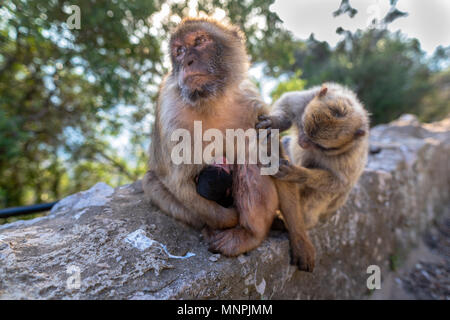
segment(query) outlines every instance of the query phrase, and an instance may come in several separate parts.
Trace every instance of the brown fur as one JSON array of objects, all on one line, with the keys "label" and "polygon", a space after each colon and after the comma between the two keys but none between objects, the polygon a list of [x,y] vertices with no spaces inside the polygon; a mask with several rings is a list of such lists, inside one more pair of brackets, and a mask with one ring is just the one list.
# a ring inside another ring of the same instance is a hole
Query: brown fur
[{"label": "brown fur", "polygon": [[300,186],[300,201],[307,228],[313,228],[319,220],[328,217],[344,204],[350,191],[356,183],[362,173],[366,163],[368,151],[368,135],[369,125],[368,114],[353,92],[337,84],[331,83],[302,92],[292,92],[284,95],[275,103],[274,108],[270,116],[262,117],[258,127],[288,127],[293,121],[296,129],[290,136],[289,153],[293,165],[286,161],[281,161],[279,172],[274,176],[285,181],[297,182]]},{"label": "brown fur", "polygon": [[[258,115],[266,113],[266,107],[255,88],[247,78],[248,59],[242,34],[236,27],[223,25],[210,19],[187,19],[174,32],[170,42],[172,55],[173,69],[166,77],[160,89],[149,153],[149,170],[143,181],[145,195],[164,212],[186,223],[198,228],[204,227],[204,233],[212,251],[217,251],[229,256],[235,256],[252,249],[259,245],[267,235],[279,205],[278,196],[280,187],[296,184],[275,180],[269,176],[260,175],[258,164],[235,165],[233,172],[233,195],[237,208],[225,208],[198,195],[195,188],[194,178],[206,165],[173,164],[170,157],[171,151],[176,142],[170,142],[170,135],[177,128],[188,129],[193,137],[193,121],[202,121],[202,131],[212,128],[221,130],[224,134],[226,129],[246,129],[254,127]],[[300,226],[301,237],[295,237],[290,240],[305,243],[295,243],[294,259],[302,270],[312,271],[314,264],[314,249],[306,235],[304,226]],[[297,192],[291,195],[295,200],[281,206],[282,210],[292,212],[291,216],[301,216]],[[221,58],[205,71],[204,64],[210,65],[210,61],[202,61],[197,67],[198,59],[215,59],[211,52],[211,47],[220,45]],[[199,71],[207,73],[207,77],[194,78],[199,82],[186,81],[179,75]],[[203,87],[214,88],[207,93],[191,99],[193,91]],[[207,37],[197,51],[191,49],[198,35]],[[224,82],[215,81],[214,77],[225,79]],[[186,61],[192,54],[194,62]],[[177,59],[172,52],[181,53]],[[225,65],[216,65],[222,60]]]}]

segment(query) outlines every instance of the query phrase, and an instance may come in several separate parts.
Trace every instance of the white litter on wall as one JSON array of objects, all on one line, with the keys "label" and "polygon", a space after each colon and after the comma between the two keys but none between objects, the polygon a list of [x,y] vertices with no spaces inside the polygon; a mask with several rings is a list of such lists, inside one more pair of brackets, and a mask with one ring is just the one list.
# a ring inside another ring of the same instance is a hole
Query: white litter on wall
[{"label": "white litter on wall", "polygon": [[166,246],[163,244],[147,237],[145,231],[141,229],[139,229],[129,234],[128,234],[124,241],[130,244],[134,247],[142,251],[145,250],[154,245],[161,248],[168,256],[169,258],[176,259],[186,259],[195,256],[195,254],[191,252],[186,253],[186,255],[182,256],[177,256],[173,255],[168,251]]}]

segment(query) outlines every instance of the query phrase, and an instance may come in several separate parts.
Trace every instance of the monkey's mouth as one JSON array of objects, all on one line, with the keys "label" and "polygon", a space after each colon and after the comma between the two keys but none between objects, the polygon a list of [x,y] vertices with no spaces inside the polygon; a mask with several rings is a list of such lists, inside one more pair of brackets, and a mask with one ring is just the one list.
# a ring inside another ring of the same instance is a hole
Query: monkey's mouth
[{"label": "monkey's mouth", "polygon": [[184,74],[183,81],[190,81],[188,80],[195,78],[193,79],[200,77],[209,77],[210,75],[206,73],[200,72],[189,72]]},{"label": "monkey's mouth", "polygon": [[197,89],[193,89],[195,90],[191,90],[188,95],[189,101],[190,99],[193,103],[201,98],[207,98],[209,94],[210,93],[205,90]]},{"label": "monkey's mouth", "polygon": [[188,79],[190,80],[186,82],[183,90],[185,95],[191,102],[195,102],[203,98],[207,98],[215,94],[217,88],[215,83],[211,80],[211,76],[193,76]]},{"label": "monkey's mouth", "polygon": [[181,76],[182,82],[180,85],[183,97],[190,103],[194,104],[200,100],[209,98],[210,97],[217,93],[218,85],[220,81],[216,76],[210,73],[202,71],[192,71],[183,73]]},{"label": "monkey's mouth", "polygon": [[206,84],[207,84],[213,80],[213,78],[211,75],[203,73],[192,73],[190,74],[186,74],[183,80],[184,84],[188,86],[193,89],[200,89]]}]

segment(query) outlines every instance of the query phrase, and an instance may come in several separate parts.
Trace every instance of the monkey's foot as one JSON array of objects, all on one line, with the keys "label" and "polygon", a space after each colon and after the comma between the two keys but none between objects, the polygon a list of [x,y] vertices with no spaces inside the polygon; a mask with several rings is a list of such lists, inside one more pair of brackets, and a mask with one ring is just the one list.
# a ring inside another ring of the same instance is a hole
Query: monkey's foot
[{"label": "monkey's foot", "polygon": [[315,249],[310,240],[306,238],[301,240],[291,240],[291,252],[290,250],[291,258],[291,262],[290,260],[291,265],[297,266],[299,270],[308,272],[312,272],[314,268],[315,264]]},{"label": "monkey's foot", "polygon": [[280,158],[279,161],[279,169],[277,173],[273,175],[275,177],[280,179],[288,177],[293,173],[293,167],[289,160]]},{"label": "monkey's foot", "polygon": [[209,251],[216,253],[220,253],[226,256],[237,256],[241,254],[251,250],[258,246],[263,240],[255,236],[249,231],[245,229],[241,228],[233,228],[231,229],[221,230],[217,230],[209,231],[207,235],[207,240],[209,243]]},{"label": "monkey's foot", "polygon": [[292,164],[289,160],[280,158],[279,163],[279,168],[278,172],[273,175],[275,178],[286,181],[293,182],[300,184],[305,183],[307,178],[307,176],[303,171],[301,167],[298,167]]}]

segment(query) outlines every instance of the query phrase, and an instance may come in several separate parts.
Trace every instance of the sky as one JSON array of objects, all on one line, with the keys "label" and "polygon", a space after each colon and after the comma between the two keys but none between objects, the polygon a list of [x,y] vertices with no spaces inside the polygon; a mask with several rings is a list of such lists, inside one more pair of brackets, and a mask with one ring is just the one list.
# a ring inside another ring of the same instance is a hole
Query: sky
[{"label": "sky", "polygon": [[[359,11],[352,19],[346,14],[334,18],[332,14],[339,6],[341,0],[276,0],[270,9],[276,12],[283,21],[284,26],[300,39],[307,39],[313,32],[317,40],[326,41],[333,46],[339,41],[340,37],[335,31],[340,26],[348,30],[353,31],[366,28],[370,21],[375,17],[383,18],[390,8],[389,0],[350,0],[351,5]],[[400,30],[410,37],[417,38],[426,52],[431,55],[438,45],[450,46],[450,0],[398,0],[397,9],[410,13],[406,18],[399,18],[389,25],[388,29],[392,31]]]}]

